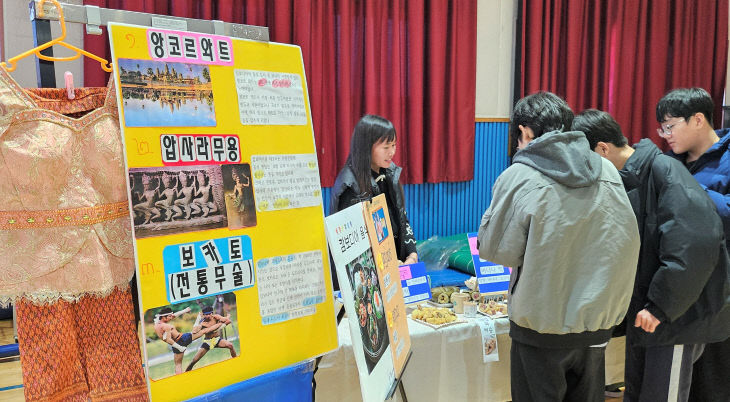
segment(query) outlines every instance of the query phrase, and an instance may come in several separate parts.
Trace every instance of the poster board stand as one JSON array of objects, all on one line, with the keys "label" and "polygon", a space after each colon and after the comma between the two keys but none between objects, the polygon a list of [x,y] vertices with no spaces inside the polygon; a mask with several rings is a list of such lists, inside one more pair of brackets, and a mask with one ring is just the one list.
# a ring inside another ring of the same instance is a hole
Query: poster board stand
[{"label": "poster board stand", "polygon": [[[316,385],[316,374],[318,370],[320,363],[324,356],[325,355],[320,355],[315,359],[313,368],[312,379],[312,401],[315,401],[317,383]],[[345,313],[344,304],[337,313],[336,318],[336,326],[338,327],[340,323],[344,317]]]},{"label": "poster board stand", "polygon": [[412,351],[409,351],[403,366],[400,376],[396,378],[391,389],[388,393],[387,400],[391,399],[394,395],[397,388],[398,389],[402,402],[406,402],[408,401],[403,384],[402,377],[405,370],[409,362],[412,355]]},{"label": "poster board stand", "polygon": [[369,201],[361,202],[325,218],[327,237],[347,314],[355,359],[357,365],[363,401],[382,401],[392,397],[399,385],[403,370],[410,356],[411,346],[397,256],[385,197],[382,193]]},{"label": "poster board stand", "polygon": [[111,23],[108,27],[111,44],[119,118],[122,132],[144,334],[152,340],[143,345],[151,400],[179,400],[194,397],[319,356],[336,348],[337,341],[326,240],[319,173],[302,55],[299,46],[242,39],[221,35]]},{"label": "poster board stand", "polygon": [[[402,381],[403,374],[409,362],[412,355],[412,351],[409,351],[402,369],[400,376],[395,378],[392,386],[387,395],[386,400],[392,399],[396,390],[398,390],[402,401],[407,402],[408,401]],[[312,382],[312,401],[316,401],[316,374],[320,363],[323,357],[323,355],[316,358],[314,364]],[[344,306],[337,314],[337,321],[338,327],[345,313]]]}]

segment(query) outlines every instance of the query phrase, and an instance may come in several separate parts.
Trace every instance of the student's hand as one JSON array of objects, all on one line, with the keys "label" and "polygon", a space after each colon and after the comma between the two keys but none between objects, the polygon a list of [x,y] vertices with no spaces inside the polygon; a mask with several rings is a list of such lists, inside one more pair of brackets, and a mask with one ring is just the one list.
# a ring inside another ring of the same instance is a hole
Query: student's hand
[{"label": "student's hand", "polygon": [[637,314],[634,325],[636,327],[641,327],[644,331],[649,333],[653,333],[660,322],[657,318],[646,309],[643,309]]},{"label": "student's hand", "polygon": [[406,265],[416,263],[418,262],[417,254],[415,253],[411,253],[401,265]]}]

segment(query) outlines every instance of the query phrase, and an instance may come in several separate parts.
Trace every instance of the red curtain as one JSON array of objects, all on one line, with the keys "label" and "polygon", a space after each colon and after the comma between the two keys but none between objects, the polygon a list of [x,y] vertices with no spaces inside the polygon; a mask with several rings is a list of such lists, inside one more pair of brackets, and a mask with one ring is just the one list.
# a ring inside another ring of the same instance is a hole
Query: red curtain
[{"label": "red curtain", "polygon": [[666,146],[656,133],[655,107],[660,98],[671,89],[679,87],[703,87],[710,93],[716,103],[715,126],[720,127],[727,60],[728,0],[709,1],[669,0],[660,2],[627,0],[523,0],[521,84],[522,96],[541,90],[548,90],[563,96],[576,112],[589,108],[597,108],[611,113],[619,123],[631,144],[643,138],[650,138],[662,147]]},{"label": "red curtain", "polygon": [[[403,181],[411,183],[472,180],[473,174],[476,56],[476,0],[443,1],[439,0],[319,0],[315,1],[273,0],[85,0],[84,4],[167,15],[267,26],[272,41],[300,45],[302,51],[309,92],[316,143],[323,186],[331,186],[348,153],[352,129],[361,116],[368,113],[379,114],[393,121],[398,134],[397,163],[404,167]],[[107,77],[92,60],[85,62],[85,86],[104,86]],[[88,51],[109,56],[107,36],[85,36],[84,45]]]}]

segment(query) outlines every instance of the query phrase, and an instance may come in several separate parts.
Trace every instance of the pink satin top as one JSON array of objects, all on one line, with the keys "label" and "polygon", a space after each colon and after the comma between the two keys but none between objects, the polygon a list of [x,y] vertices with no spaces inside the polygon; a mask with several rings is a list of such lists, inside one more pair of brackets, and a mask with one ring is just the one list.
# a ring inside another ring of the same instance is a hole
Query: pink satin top
[{"label": "pink satin top", "polygon": [[134,271],[133,253],[123,154],[118,114],[112,82],[105,88],[79,88],[75,100],[66,100],[65,89],[23,90],[4,69],[0,68],[0,306],[22,297],[36,303],[54,302],[60,299],[75,301],[85,295],[106,295],[116,287],[126,287]]}]

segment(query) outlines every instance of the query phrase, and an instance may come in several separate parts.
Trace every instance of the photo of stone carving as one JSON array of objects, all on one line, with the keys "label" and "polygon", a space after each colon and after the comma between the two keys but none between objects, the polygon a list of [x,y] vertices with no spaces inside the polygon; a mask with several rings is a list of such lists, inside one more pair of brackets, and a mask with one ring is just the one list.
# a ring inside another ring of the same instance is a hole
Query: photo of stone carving
[{"label": "photo of stone carving", "polygon": [[219,166],[186,166],[182,167],[147,168],[130,169],[130,184],[134,218],[135,236],[139,238],[226,227],[227,223],[226,208],[223,193],[223,182]]}]

